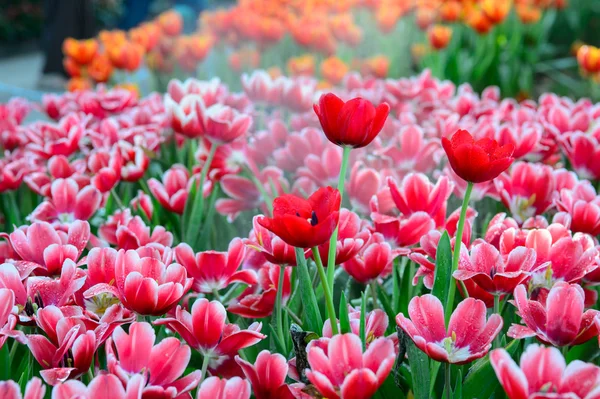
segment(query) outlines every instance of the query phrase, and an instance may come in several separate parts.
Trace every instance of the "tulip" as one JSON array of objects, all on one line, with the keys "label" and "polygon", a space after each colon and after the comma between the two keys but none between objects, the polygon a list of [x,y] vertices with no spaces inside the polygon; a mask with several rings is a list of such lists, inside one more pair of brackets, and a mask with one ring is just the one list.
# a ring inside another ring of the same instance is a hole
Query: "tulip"
[{"label": "tulip", "polygon": [[548,395],[567,398],[597,398],[600,391],[600,368],[595,365],[577,360],[573,361],[567,366],[564,358],[558,349],[551,347],[545,347],[535,344],[530,344],[521,356],[518,366],[505,349],[495,349],[490,354],[490,360],[497,377],[505,391],[509,399],[523,399],[548,397]]},{"label": "tulip", "polygon": [[334,336],[330,338],[323,338],[310,342],[307,348],[308,358],[310,369],[306,371],[306,376],[322,396],[333,399],[352,397],[358,399],[367,399],[372,397],[387,377],[393,366],[395,359],[395,354],[393,342],[386,338],[379,338],[372,342],[368,349],[364,353],[360,338],[356,334],[349,333]]},{"label": "tulip", "polygon": [[189,187],[193,181],[190,182],[190,177],[187,168],[180,164],[175,164],[163,174],[161,182],[154,178],[148,179],[148,186],[152,194],[164,208],[168,211],[182,215],[186,204],[189,193]]},{"label": "tulip", "polygon": [[213,293],[225,288],[233,283],[242,283],[250,286],[257,283],[257,276],[255,272],[251,270],[238,270],[246,253],[244,244],[241,239],[236,238],[231,241],[227,252],[210,251],[200,252],[195,254],[190,246],[184,243],[179,244],[174,251],[177,262],[178,262],[186,268],[188,275],[194,279],[193,290],[197,292],[208,293]]},{"label": "tulip", "polygon": [[15,295],[13,291],[7,288],[0,288],[0,350],[9,337],[16,339],[19,343],[25,343],[26,341],[25,337],[22,332],[15,330],[17,322],[17,317],[13,313],[13,307],[16,305],[15,300]]},{"label": "tulip", "polygon": [[263,217],[257,220],[259,224],[272,232],[289,245],[300,248],[312,248],[327,242],[330,238],[337,225],[339,217],[339,208],[341,200],[339,191],[328,187],[317,190],[306,200],[290,194],[285,194],[273,200],[273,218]]},{"label": "tulip", "polygon": [[88,289],[84,294],[88,298],[104,293],[109,293],[119,298],[125,307],[135,312],[145,315],[161,316],[175,306],[192,285],[194,279],[188,278],[185,268],[181,265],[176,263],[170,264],[162,258],[159,250],[151,247],[141,247],[136,250],[120,250],[115,260],[115,285],[100,283]]},{"label": "tulip", "polygon": [[280,238],[272,233],[260,224],[257,222],[263,215],[259,215],[253,217],[253,229],[250,234],[249,238],[243,241],[246,246],[252,250],[258,251],[259,254],[267,261],[277,265],[288,265],[295,266],[296,262],[295,249]]},{"label": "tulip", "polygon": [[433,25],[428,30],[428,38],[431,45],[434,49],[439,50],[443,49],[447,47],[452,37],[453,32],[451,27],[446,26],[442,25]]},{"label": "tulip", "polygon": [[252,364],[238,356],[235,357],[235,361],[240,365],[244,374],[249,381],[252,387],[252,391],[256,399],[290,399],[294,398],[287,384],[285,384],[285,380],[288,373],[288,365],[285,357],[277,353],[271,354],[268,350],[263,350],[258,355],[254,364]]},{"label": "tulip", "polygon": [[566,189],[560,190],[560,196],[555,200],[557,208],[562,212],[566,212],[571,218],[570,229],[574,232],[586,233],[595,236],[600,235],[600,197],[596,195],[596,191],[589,181],[580,181],[571,189]]},{"label": "tulip", "polygon": [[397,315],[396,322],[413,341],[417,347],[434,360],[447,363],[458,364],[464,364],[485,356],[490,349],[492,341],[501,331],[503,323],[502,317],[498,314],[492,314],[486,322],[486,307],[483,301],[472,298],[468,298],[462,301],[453,312],[446,330],[444,319],[444,310],[442,304],[438,298],[430,294],[419,297],[415,297],[410,301],[408,311],[410,319],[405,317],[402,313]]},{"label": "tulip", "polygon": [[234,377],[228,380],[215,377],[210,377],[203,381],[197,392],[197,399],[211,398],[212,399],[249,399],[251,395],[250,385],[247,380],[244,380],[238,377]]},{"label": "tulip", "polygon": [[134,376],[127,384],[126,389],[117,376],[110,374],[100,374],[91,380],[87,387],[81,382],[77,380],[71,380],[55,385],[52,391],[52,399],[124,399],[141,396],[145,382],[145,378],[140,375]]},{"label": "tulip", "polygon": [[598,335],[598,326],[594,320],[600,313],[599,311],[591,309],[584,312],[584,304],[585,296],[583,288],[576,284],[569,284],[565,282],[559,282],[554,285],[545,298],[541,298],[541,302],[528,299],[526,287],[521,285],[514,290],[515,305],[526,326],[513,324],[506,335],[516,339],[536,336],[542,343],[549,343],[556,346],[569,346],[581,344]]},{"label": "tulip", "polygon": [[43,399],[46,391],[46,388],[38,377],[34,377],[27,383],[24,396],[21,395],[20,387],[16,382],[11,380],[5,381],[0,381],[0,397],[7,399]]},{"label": "tulip", "polygon": [[251,126],[252,122],[252,118],[248,115],[243,114],[228,106],[220,104],[216,104],[203,110],[202,115],[203,119],[202,121],[204,128],[204,137],[215,145],[220,145],[231,142],[241,137],[247,133]]},{"label": "tulip", "polygon": [[454,134],[450,140],[446,138],[442,138],[442,145],[448,157],[450,165],[457,175],[468,182],[475,183],[479,183],[494,179],[509,167],[513,161],[512,154],[514,150],[514,145],[508,144],[500,147],[495,140],[487,138],[475,141],[469,132],[463,130],[459,130]]},{"label": "tulip", "polygon": [[318,117],[324,132],[328,139],[333,143],[340,146],[349,146],[355,148],[360,148],[366,146],[372,142],[382,129],[388,115],[390,108],[387,103],[383,103],[376,108],[369,102],[361,98],[356,98],[349,101],[345,102],[333,94],[329,93],[324,95],[319,99],[319,103],[314,105],[314,110]]},{"label": "tulip", "polygon": [[384,276],[391,270],[391,265],[394,259],[399,255],[398,251],[393,251],[390,245],[384,241],[384,237],[378,233],[374,233],[366,244],[362,248],[359,253],[342,264],[345,271],[357,281],[365,284]]}]

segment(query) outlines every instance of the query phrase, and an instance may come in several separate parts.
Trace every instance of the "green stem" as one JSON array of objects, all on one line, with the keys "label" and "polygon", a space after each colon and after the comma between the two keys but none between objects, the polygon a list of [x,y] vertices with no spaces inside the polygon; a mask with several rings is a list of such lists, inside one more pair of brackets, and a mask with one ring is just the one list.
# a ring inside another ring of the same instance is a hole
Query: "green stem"
[{"label": "green stem", "polygon": [[282,303],[282,294],[284,283],[285,271],[286,265],[280,265],[278,284],[276,298],[275,309],[275,313],[277,329],[277,333],[279,337],[281,344],[287,353],[286,344],[286,340],[283,331]]},{"label": "green stem", "polygon": [[[500,312],[500,295],[494,295],[494,302],[493,313],[501,315]],[[500,348],[500,332],[495,338],[493,343],[493,347],[496,348]]]},{"label": "green stem", "polygon": [[296,315],[289,307],[285,306],[283,308],[289,315],[294,322],[295,323],[299,325],[302,325],[302,321],[299,316]]},{"label": "green stem", "polygon": [[94,368],[93,363],[88,370],[87,373],[87,375],[90,383],[94,378],[94,375],[92,370],[93,366]]},{"label": "green stem", "polygon": [[[269,194],[265,189],[263,183],[256,177],[254,173],[250,168],[246,167],[250,178],[263,198],[271,216],[273,213],[273,203],[272,205],[273,200]],[[276,195],[276,191],[271,194]]]},{"label": "green stem", "polygon": [[[336,227],[330,239],[327,267],[327,282],[328,282],[330,291],[333,291],[335,266],[335,259],[338,235],[338,227]],[[344,189],[350,153],[353,147],[345,146],[343,149],[343,154],[338,183],[338,189],[341,198],[340,205],[341,206],[343,199]]]},{"label": "green stem", "polygon": [[202,365],[199,385],[201,384],[205,377],[207,369],[209,364],[210,358],[210,356],[206,354],[203,358],[203,362]]},{"label": "green stem", "polygon": [[326,306],[332,330],[332,334],[335,335],[339,332],[338,328],[336,315],[333,300],[332,293],[330,289],[325,271],[319,254],[318,247],[313,247],[312,250],[313,255],[321,281],[321,283],[324,293],[326,304]]},{"label": "green stem", "polygon": [[[457,270],[460,254],[463,233],[468,206],[473,186],[473,182],[468,182],[464,197],[459,221],[456,235],[452,262],[451,279],[453,279],[452,275]],[[453,310],[454,300],[456,288],[456,283],[452,280],[449,288],[447,302],[446,300],[445,315],[445,320],[447,326]]]},{"label": "green stem", "polygon": [[451,364],[446,362],[445,367],[445,383],[446,399],[450,399],[452,398],[451,391]]},{"label": "green stem", "polygon": [[16,340],[14,341],[9,353],[9,364],[13,364],[14,357],[16,353],[19,343]]},{"label": "green stem", "polygon": [[377,282],[375,279],[371,281],[369,285],[371,293],[372,298],[372,302],[373,310],[378,308],[377,289]]},{"label": "green stem", "polygon": [[115,201],[120,209],[124,209],[125,208],[124,205],[119,196],[114,188],[112,188],[111,191],[111,193]]}]

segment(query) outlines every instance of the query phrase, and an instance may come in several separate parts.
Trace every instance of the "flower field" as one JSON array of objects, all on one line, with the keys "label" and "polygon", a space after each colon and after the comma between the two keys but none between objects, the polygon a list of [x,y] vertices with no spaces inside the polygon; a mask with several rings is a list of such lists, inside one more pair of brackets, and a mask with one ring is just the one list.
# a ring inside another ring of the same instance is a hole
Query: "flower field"
[{"label": "flower field", "polygon": [[[234,8],[202,14],[204,32],[181,36],[181,19],[172,11],[130,32],[103,32],[97,40],[65,42],[65,64],[74,77],[65,93],[45,95],[39,104],[13,97],[0,110],[0,398],[109,398],[286,399],[449,398],[600,398],[600,312],[597,304],[600,281],[600,196],[596,189],[600,176],[600,105],[587,98],[576,100],[547,92],[534,100],[509,97],[523,82],[476,87],[489,79],[460,84],[437,77],[453,51],[428,54],[431,68],[411,77],[388,77],[396,64],[350,67],[333,55],[353,40],[361,47],[362,28],[345,20],[322,26],[314,13],[316,27],[345,26],[328,44],[318,29],[302,29],[308,21],[278,25],[277,8],[254,9],[258,23],[246,26],[240,16],[252,2],[241,2]],[[465,14],[463,2],[446,2],[440,15],[428,15],[425,6],[394,11],[393,1],[363,3],[381,27],[398,28],[386,19],[412,12],[417,22],[431,17],[424,37],[437,50],[454,46],[443,35],[500,34],[520,18],[524,30],[564,7],[561,1],[534,3],[485,1]],[[600,70],[600,50],[590,45],[581,47],[573,60],[592,85]],[[281,54],[288,72],[251,63],[249,41],[261,55]],[[310,31],[309,55],[292,55],[290,39]],[[340,18],[358,4],[331,2],[324,15]],[[138,69],[151,70],[152,92],[139,80]],[[222,77],[184,77],[201,75],[212,61]],[[174,68],[154,70],[159,55]],[[213,35],[224,20],[234,27]],[[231,52],[234,40],[246,42]]]}]

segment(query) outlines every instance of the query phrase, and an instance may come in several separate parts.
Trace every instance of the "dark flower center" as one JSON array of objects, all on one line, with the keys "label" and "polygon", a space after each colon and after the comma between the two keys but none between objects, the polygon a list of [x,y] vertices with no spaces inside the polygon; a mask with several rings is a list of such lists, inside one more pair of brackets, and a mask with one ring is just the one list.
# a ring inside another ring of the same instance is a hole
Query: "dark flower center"
[{"label": "dark flower center", "polygon": [[313,210],[311,215],[311,219],[310,220],[311,226],[314,226],[318,224],[318,219],[315,211]]},{"label": "dark flower center", "polygon": [[496,268],[497,267],[493,266],[490,271],[490,277],[493,279],[497,272]]}]

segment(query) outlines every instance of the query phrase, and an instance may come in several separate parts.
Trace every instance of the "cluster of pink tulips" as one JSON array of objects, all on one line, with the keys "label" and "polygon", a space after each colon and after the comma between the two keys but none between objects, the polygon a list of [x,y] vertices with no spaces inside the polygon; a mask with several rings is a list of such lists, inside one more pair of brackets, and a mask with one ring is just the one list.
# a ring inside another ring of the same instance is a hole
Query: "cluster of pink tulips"
[{"label": "cluster of pink tulips", "polygon": [[[14,99],[0,106],[0,376],[0,398],[139,398],[282,399],[453,398],[600,398],[598,286],[600,282],[600,197],[594,185],[600,178],[600,105],[545,94],[536,102],[501,99],[496,87],[477,95],[467,84],[458,87],[425,74],[409,79],[382,80],[349,74],[341,86],[324,93],[310,78],[272,78],[265,71],[242,76],[243,93],[232,92],[217,79],[171,81],[167,93],[140,98],[126,89],[108,88],[45,96],[41,105]],[[32,108],[45,113],[47,120],[25,121]]]}]

